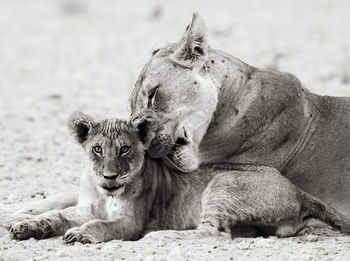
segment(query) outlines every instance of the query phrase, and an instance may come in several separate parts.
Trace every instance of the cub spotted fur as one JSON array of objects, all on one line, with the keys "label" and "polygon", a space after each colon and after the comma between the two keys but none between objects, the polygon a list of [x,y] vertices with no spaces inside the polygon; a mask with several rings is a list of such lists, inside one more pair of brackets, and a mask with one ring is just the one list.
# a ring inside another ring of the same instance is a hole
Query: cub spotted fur
[{"label": "cub spotted fur", "polygon": [[[92,243],[108,241],[113,239],[136,240],[143,236],[147,231],[154,231],[147,236],[173,236],[183,238],[196,238],[206,236],[226,236],[230,238],[235,236],[236,228],[247,227],[253,228],[262,234],[284,237],[294,235],[304,228],[309,218],[317,218],[344,232],[350,232],[349,222],[340,213],[308,194],[301,191],[275,169],[268,167],[245,166],[228,164],[202,165],[198,170],[185,174],[167,166],[159,159],[151,159],[146,152],[158,127],[157,120],[153,113],[147,111],[127,121],[115,119],[96,121],[91,117],[80,113],[74,114],[68,122],[73,135],[82,146],[87,156],[89,170],[82,180],[82,185],[86,190],[86,194],[82,193],[78,206],[72,207],[59,211],[51,211],[38,216],[34,220],[17,223],[9,230],[13,239],[23,240],[32,237],[40,239],[58,235],[64,235],[63,240],[67,243],[78,241],[84,243]],[[155,231],[157,230],[174,230],[172,231]]]}]

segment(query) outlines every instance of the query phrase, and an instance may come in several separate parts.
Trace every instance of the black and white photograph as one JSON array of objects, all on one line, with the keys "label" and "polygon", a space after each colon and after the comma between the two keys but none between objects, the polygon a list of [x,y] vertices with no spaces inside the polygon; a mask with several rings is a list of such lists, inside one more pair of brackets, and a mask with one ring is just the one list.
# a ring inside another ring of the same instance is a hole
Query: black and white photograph
[{"label": "black and white photograph", "polygon": [[142,260],[146,261],[219,260],[292,260],[297,261],[350,260],[350,2],[346,0],[118,0],[0,0],[0,261],[82,260]]}]

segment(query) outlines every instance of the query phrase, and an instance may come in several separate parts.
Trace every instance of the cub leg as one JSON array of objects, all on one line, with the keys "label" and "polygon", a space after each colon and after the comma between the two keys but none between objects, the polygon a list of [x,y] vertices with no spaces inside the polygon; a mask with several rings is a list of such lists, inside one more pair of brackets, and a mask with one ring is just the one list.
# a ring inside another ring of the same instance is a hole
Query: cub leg
[{"label": "cub leg", "polygon": [[60,210],[73,206],[77,205],[78,201],[78,193],[79,192],[75,191],[73,192],[69,192],[59,193],[51,196],[43,200],[36,201],[29,204],[29,206],[21,206],[14,214],[14,216],[23,214],[27,214],[38,215],[53,210]]},{"label": "cub leg", "polygon": [[221,174],[213,178],[205,189],[202,195],[201,208],[201,212],[197,228],[195,230],[175,231],[159,231],[151,232],[144,237],[156,239],[162,238],[183,239],[198,239],[206,237],[218,237],[228,239],[232,239],[232,232],[235,232],[239,230],[239,235],[244,234],[241,228],[243,224],[247,229],[247,233],[256,235],[256,229],[248,226],[249,224],[250,214],[253,214],[253,208],[246,207],[244,203],[235,194],[237,193],[234,186],[234,178],[230,175],[222,176]]},{"label": "cub leg", "polygon": [[[276,234],[280,236],[293,236],[306,226],[306,221],[299,216],[300,212],[300,203],[298,203],[295,191],[281,183],[285,192],[290,192],[289,198],[284,201],[279,201],[280,193],[268,188],[271,183],[269,179],[266,185],[255,183],[259,178],[257,175],[255,181],[250,179],[251,173],[238,173],[237,176],[229,172],[219,174],[212,179],[203,193],[202,200],[202,211],[198,228],[204,231],[212,231],[211,233],[222,231],[232,236],[256,236],[260,233],[264,232]],[[290,221],[283,222],[283,224],[274,225],[276,221],[285,219]],[[260,186],[267,187],[267,191],[258,191]],[[266,227],[258,225],[267,223]]]},{"label": "cub leg", "polygon": [[14,224],[21,221],[26,221],[34,219],[36,215],[42,214],[52,210],[60,210],[77,204],[78,197],[78,193],[74,192],[70,192],[68,193],[60,193],[47,198],[47,199],[37,201],[26,204],[20,203],[22,204],[2,205],[0,203],[0,226],[4,227],[8,229]]},{"label": "cub leg", "polygon": [[82,207],[70,207],[60,211],[56,210],[51,211],[37,216],[33,219],[28,221],[19,222],[13,225],[10,230],[10,237],[14,239],[21,240],[25,240],[33,237],[37,239],[41,239],[50,237],[54,236],[63,235],[69,228],[79,226],[94,218],[90,206],[86,207],[80,206]]},{"label": "cub leg", "polygon": [[[232,193],[230,194],[226,188],[220,185],[220,187],[217,186],[217,181],[221,177],[216,176],[209,183],[202,194],[201,209],[200,217],[197,228],[193,230],[175,231],[159,231],[151,232],[144,237],[156,239],[162,238],[183,239],[198,239],[206,237],[219,237],[229,239],[231,239],[231,224],[235,224],[239,225],[238,221],[243,219],[234,212],[244,207],[237,203],[237,201]],[[244,217],[250,215],[247,213],[239,213]],[[224,181],[226,187],[230,186]]]},{"label": "cub leg", "polygon": [[140,238],[143,231],[143,225],[137,222],[134,217],[130,215],[130,216],[121,218],[113,221],[107,220],[95,219],[90,221],[86,223],[80,227],[75,227],[67,231],[63,238],[64,242],[67,243],[81,242],[82,243],[92,243],[105,242],[116,239],[123,240],[136,240]]},{"label": "cub leg", "polygon": [[307,220],[314,218],[318,219],[322,221],[336,229],[344,233],[350,234],[350,222],[348,218],[343,215],[320,200],[300,190],[299,189],[302,199],[302,205],[300,218],[294,221],[285,222],[277,227],[275,234],[279,237],[284,237],[293,236],[299,233],[307,224]]},{"label": "cub leg", "polygon": [[336,229],[346,234],[350,234],[350,219],[341,213],[326,204],[320,200],[312,196],[311,195],[300,190],[302,197],[302,207],[303,215],[309,218],[316,218],[322,221]]}]

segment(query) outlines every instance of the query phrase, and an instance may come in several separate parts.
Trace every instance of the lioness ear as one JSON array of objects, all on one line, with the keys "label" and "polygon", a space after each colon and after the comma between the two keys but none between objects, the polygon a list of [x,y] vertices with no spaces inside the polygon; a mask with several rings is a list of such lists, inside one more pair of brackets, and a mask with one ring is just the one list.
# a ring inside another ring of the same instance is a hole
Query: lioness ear
[{"label": "lioness ear", "polygon": [[150,110],[145,110],[135,116],[132,117],[130,121],[133,126],[137,129],[140,139],[143,143],[144,144],[146,149],[148,149],[151,143],[155,136],[155,132],[158,125],[157,117],[154,111]]},{"label": "lioness ear", "polygon": [[209,44],[207,38],[207,30],[203,19],[199,15],[198,13],[194,13],[193,15],[191,24],[188,26],[184,35],[180,41],[178,47],[170,57],[173,61],[183,66],[188,68],[192,68],[197,66],[201,66],[207,61],[208,57]]},{"label": "lioness ear", "polygon": [[88,135],[92,128],[95,124],[95,120],[90,116],[82,113],[80,112],[74,112],[70,117],[68,123],[69,130],[70,130],[72,135],[80,144],[84,143],[87,139]]}]

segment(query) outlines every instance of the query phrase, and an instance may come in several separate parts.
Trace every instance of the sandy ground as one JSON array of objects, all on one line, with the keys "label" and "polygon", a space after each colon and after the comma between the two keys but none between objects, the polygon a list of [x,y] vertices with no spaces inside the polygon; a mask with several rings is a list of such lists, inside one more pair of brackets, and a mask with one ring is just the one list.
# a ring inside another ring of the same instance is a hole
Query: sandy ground
[{"label": "sandy ground", "polygon": [[[172,42],[178,40],[189,22],[193,11],[198,10],[207,22],[212,47],[223,50],[255,66],[288,71],[297,75],[308,89],[320,94],[350,96],[350,5],[348,0],[328,1],[323,0],[297,1],[222,1],[183,0],[179,1],[121,1],[101,0],[97,1],[73,0],[52,1],[42,0],[0,0],[0,204],[10,204],[38,200],[59,192],[77,188],[80,174],[83,165],[81,149],[72,140],[66,127],[66,121],[72,111],[79,110],[97,117],[128,117],[128,98],[137,76],[150,54],[151,49],[161,42]],[[346,260],[350,260],[350,238],[326,228],[310,228],[297,237],[287,239],[267,238],[238,238],[231,242],[212,239],[193,241],[161,241],[143,240],[136,242],[113,241],[106,244],[65,246],[59,238],[38,241],[34,240],[19,242],[8,240],[7,231],[0,225],[0,260],[50,259],[77,260],[95,259],[100,260],[186,260]]]}]

